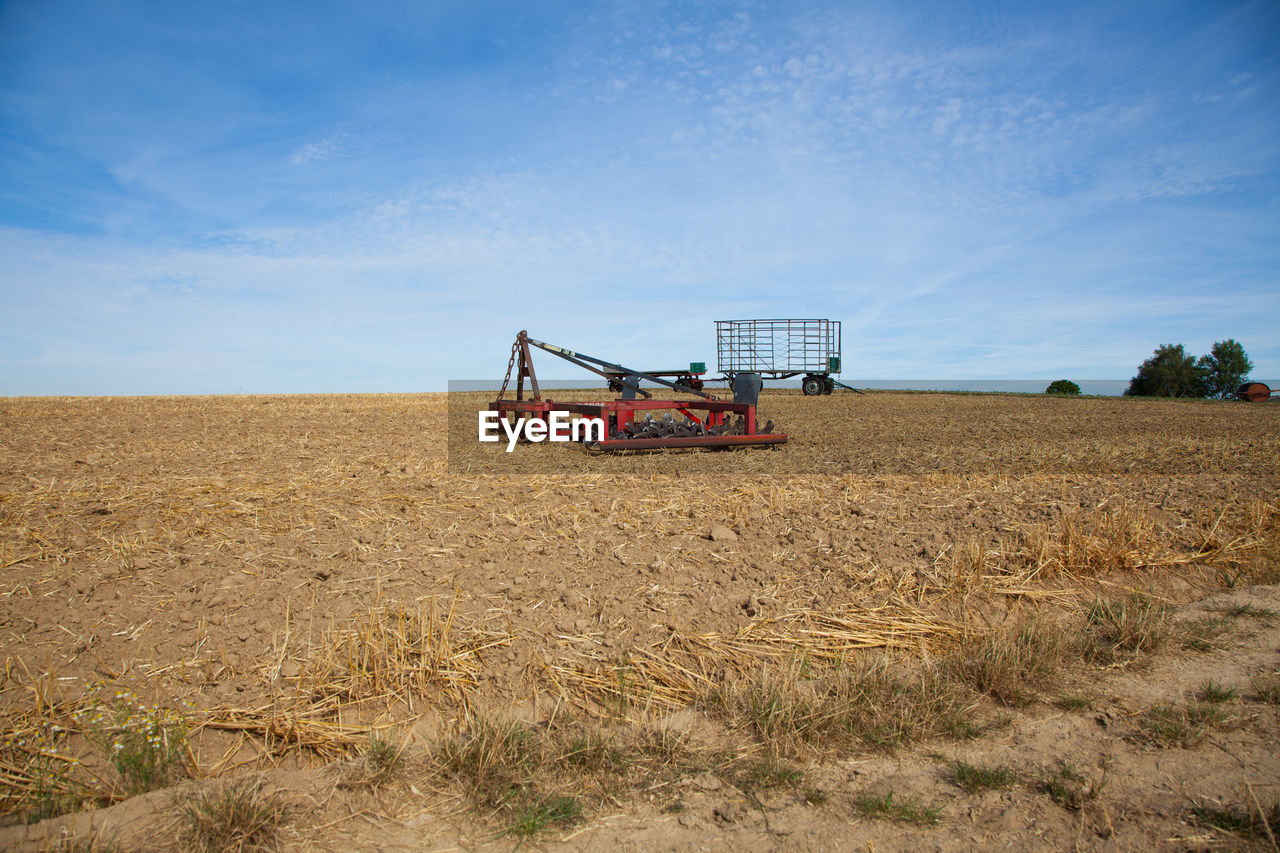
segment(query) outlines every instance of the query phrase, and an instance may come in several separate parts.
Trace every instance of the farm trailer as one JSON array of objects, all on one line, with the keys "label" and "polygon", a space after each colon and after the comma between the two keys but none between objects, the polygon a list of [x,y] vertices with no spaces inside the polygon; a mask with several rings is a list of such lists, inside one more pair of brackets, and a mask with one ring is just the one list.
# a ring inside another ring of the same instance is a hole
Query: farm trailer
[{"label": "farm trailer", "polygon": [[834,378],[831,374],[839,374],[841,367],[841,322],[827,319],[754,319],[716,321],[718,369],[732,382],[740,374],[754,374],[764,379],[786,379],[802,375],[801,388],[806,397],[831,393],[837,387],[858,391]]}]

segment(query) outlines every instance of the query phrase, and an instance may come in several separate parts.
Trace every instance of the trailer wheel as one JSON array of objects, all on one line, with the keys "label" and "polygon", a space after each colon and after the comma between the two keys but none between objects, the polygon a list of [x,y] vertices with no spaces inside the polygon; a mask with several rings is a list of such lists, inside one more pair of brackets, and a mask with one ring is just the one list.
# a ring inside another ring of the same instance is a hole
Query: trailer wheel
[{"label": "trailer wheel", "polygon": [[823,394],[830,395],[835,391],[835,381],[829,376],[823,377]]},{"label": "trailer wheel", "polygon": [[823,390],[823,383],[819,377],[810,375],[806,375],[802,382],[802,391],[805,396],[816,396],[821,394]]}]

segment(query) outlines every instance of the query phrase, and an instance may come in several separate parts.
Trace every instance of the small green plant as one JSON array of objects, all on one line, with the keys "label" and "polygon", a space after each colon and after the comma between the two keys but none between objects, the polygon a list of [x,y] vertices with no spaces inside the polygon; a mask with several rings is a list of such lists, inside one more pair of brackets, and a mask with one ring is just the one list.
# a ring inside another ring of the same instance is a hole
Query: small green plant
[{"label": "small green plant", "polygon": [[950,763],[953,782],[970,793],[978,793],[987,790],[1009,787],[1016,781],[1016,776],[1012,769],[1004,765],[981,766],[971,764],[962,760],[955,760]]},{"label": "small green plant", "polygon": [[1213,680],[1209,680],[1197,693],[1197,698],[1204,702],[1212,704],[1220,704],[1237,699],[1237,692],[1235,688],[1227,687]]},{"label": "small green plant", "polygon": [[19,807],[26,822],[33,823],[75,811],[86,797],[83,786],[73,778],[70,771],[71,765],[58,758],[57,754],[41,752],[33,756],[27,754],[24,772],[32,781],[22,792]]},{"label": "small green plant", "polygon": [[1009,713],[999,713],[994,717],[983,727],[978,730],[978,734],[988,731],[992,732],[1005,731],[1011,728],[1015,720],[1013,715]]},{"label": "small green plant", "polygon": [[853,808],[864,817],[888,820],[899,823],[922,825],[935,825],[940,821],[942,806],[926,806],[910,798],[896,799],[891,791],[881,796],[863,794],[853,801]]},{"label": "small green plant", "polygon": [[1215,705],[1204,701],[1183,706],[1164,704],[1157,705],[1138,717],[1136,721],[1136,736],[1138,740],[1162,747],[1179,746],[1189,749],[1201,742],[1212,727],[1221,724],[1225,719],[1225,714]]},{"label": "small green plant", "polygon": [[206,791],[185,803],[183,810],[190,841],[203,853],[244,853],[274,849],[279,825],[285,813],[284,803],[278,795],[264,793],[260,780],[248,783],[228,784],[216,789]]},{"label": "small green plant", "polygon": [[1086,617],[1085,633],[1089,641],[1086,651],[1087,657],[1099,663],[1111,663],[1151,652],[1159,646],[1164,639],[1166,614],[1165,608],[1144,595],[1135,592],[1129,598],[1119,601],[1096,600]]},{"label": "small green plant", "polygon": [[1075,811],[1080,810],[1085,803],[1097,797],[1105,782],[1105,765],[1098,780],[1093,781],[1065,760],[1059,762],[1057,768],[1041,780],[1041,788],[1056,802],[1066,808]]},{"label": "small green plant", "polygon": [[1069,380],[1062,379],[1053,381],[1046,389],[1045,393],[1051,395],[1080,395],[1081,390],[1077,383]]},{"label": "small green plant", "polygon": [[182,713],[154,705],[145,705],[131,691],[117,691],[112,702],[104,702],[95,696],[74,713],[89,740],[99,744],[118,773],[128,794],[135,795],[167,786],[181,768],[187,725]]},{"label": "small green plant", "polygon": [[24,822],[33,823],[69,813],[94,800],[97,786],[84,783],[76,772],[80,765],[68,742],[74,729],[63,725],[60,717],[49,714],[18,729],[7,729],[0,740],[0,766],[12,768],[10,772],[1,775],[0,783],[0,816],[13,815]]},{"label": "small green plant", "polygon": [[528,838],[552,826],[568,826],[580,821],[583,812],[581,804],[571,795],[550,795],[527,803],[516,805],[512,812],[512,820],[501,834],[524,838]]},{"label": "small green plant", "polygon": [[1280,832],[1280,799],[1277,799],[1269,809],[1262,811],[1260,806],[1256,808],[1219,804],[1203,800],[1193,804],[1191,811],[1196,821],[1202,825],[1211,826],[1235,835],[1251,839],[1274,839]]}]

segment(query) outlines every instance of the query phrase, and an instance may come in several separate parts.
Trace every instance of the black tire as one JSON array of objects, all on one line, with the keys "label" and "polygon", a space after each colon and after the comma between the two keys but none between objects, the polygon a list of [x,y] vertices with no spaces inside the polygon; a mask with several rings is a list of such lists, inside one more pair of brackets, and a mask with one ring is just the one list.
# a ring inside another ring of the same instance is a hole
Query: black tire
[{"label": "black tire", "polygon": [[823,380],[824,387],[823,394],[828,395],[833,393],[835,389],[835,382],[831,377],[827,376]]},{"label": "black tire", "polygon": [[816,396],[821,394],[823,390],[823,381],[818,377],[810,375],[804,378],[802,382],[802,391],[805,396]]}]

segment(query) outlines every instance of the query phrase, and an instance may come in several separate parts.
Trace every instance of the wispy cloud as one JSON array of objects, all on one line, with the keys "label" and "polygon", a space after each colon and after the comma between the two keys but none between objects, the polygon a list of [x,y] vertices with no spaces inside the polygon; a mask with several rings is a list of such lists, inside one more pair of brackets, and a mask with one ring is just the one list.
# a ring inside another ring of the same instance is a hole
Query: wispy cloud
[{"label": "wispy cloud", "polygon": [[[0,199],[0,288],[19,330],[0,347],[8,391],[412,390],[495,371],[516,329],[619,359],[712,360],[713,320],[753,315],[831,316],[846,321],[846,363],[857,376],[1008,377],[1077,374],[1122,378],[1158,343],[1180,339],[1197,351],[1226,336],[1242,339],[1261,371],[1280,375],[1280,343],[1266,318],[1280,314],[1280,234],[1273,208],[1280,185],[1280,63],[1269,49],[1280,15],[1268,7],[1180,8],[1154,29],[1139,14],[1102,5],[1058,12],[937,5],[850,9],[842,4],[661,6],[637,2],[576,11],[351,18],[336,10],[268,15],[261,40],[241,43],[230,12],[188,20],[172,11],[132,30],[87,6],[80,25],[62,30],[33,8],[3,12],[0,161],[14,188]],[[87,66],[105,69],[78,93]],[[65,64],[71,54],[105,61]]]}]

